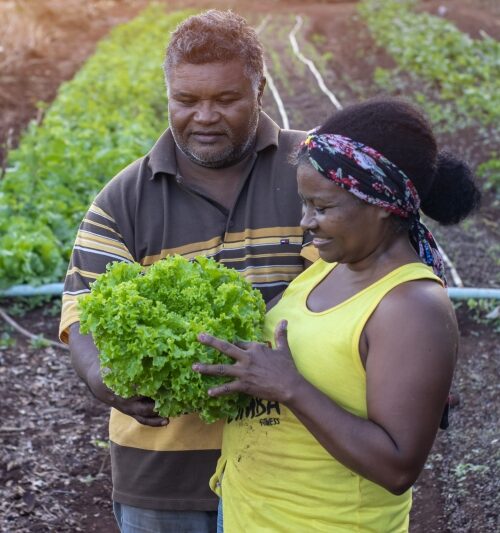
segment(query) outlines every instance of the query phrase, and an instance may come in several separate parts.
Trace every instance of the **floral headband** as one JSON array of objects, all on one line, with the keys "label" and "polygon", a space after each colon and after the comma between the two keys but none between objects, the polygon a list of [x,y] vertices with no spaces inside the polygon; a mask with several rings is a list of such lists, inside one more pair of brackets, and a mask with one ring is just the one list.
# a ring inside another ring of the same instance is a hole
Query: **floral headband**
[{"label": "floral headband", "polygon": [[367,203],[381,208],[395,215],[410,221],[409,235],[411,243],[425,264],[429,265],[446,286],[446,281],[443,260],[434,237],[428,228],[421,222],[419,213],[420,199],[416,188],[403,171],[373,148],[344,136],[333,134],[316,134],[313,130],[301,145],[300,153],[306,153],[313,168],[336,184]]}]

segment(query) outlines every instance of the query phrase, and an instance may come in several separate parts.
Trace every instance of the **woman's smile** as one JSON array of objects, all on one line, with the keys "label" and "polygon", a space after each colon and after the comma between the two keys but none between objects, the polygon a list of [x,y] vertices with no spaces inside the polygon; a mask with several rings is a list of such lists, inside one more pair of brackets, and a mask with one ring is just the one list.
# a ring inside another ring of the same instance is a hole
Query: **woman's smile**
[{"label": "woman's smile", "polygon": [[313,237],[312,243],[316,248],[320,248],[330,243],[333,239],[331,238],[325,238]]}]

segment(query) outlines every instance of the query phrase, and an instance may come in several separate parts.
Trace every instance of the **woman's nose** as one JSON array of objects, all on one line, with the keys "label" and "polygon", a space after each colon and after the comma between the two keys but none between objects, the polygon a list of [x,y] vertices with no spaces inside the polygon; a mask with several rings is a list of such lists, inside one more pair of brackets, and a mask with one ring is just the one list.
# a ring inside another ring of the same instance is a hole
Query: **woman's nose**
[{"label": "woman's nose", "polygon": [[302,218],[300,222],[300,225],[303,230],[309,230],[313,229],[317,227],[317,223],[316,219],[313,214],[311,209],[309,209],[305,208],[303,211]]}]

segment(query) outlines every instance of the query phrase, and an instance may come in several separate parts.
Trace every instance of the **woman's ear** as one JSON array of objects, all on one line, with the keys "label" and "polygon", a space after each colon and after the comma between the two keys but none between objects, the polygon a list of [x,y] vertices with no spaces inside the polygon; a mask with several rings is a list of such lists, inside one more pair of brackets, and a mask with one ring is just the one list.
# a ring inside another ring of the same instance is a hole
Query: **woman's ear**
[{"label": "woman's ear", "polygon": [[377,211],[378,218],[382,220],[390,217],[393,215],[390,212],[380,208],[380,207],[373,206]]}]

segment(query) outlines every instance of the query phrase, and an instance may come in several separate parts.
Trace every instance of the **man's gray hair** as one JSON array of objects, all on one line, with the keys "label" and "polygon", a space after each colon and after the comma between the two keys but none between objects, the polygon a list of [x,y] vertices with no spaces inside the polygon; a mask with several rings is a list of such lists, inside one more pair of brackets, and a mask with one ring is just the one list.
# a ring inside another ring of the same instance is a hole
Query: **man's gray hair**
[{"label": "man's gray hair", "polygon": [[225,11],[212,9],[198,15],[192,16],[180,23],[173,33],[167,49],[164,69],[168,88],[168,77],[173,68],[182,63],[201,64],[213,62],[227,62],[235,59],[242,61],[245,67],[245,72],[256,91],[264,73],[263,48],[254,29],[247,23],[245,19],[229,10]]}]

